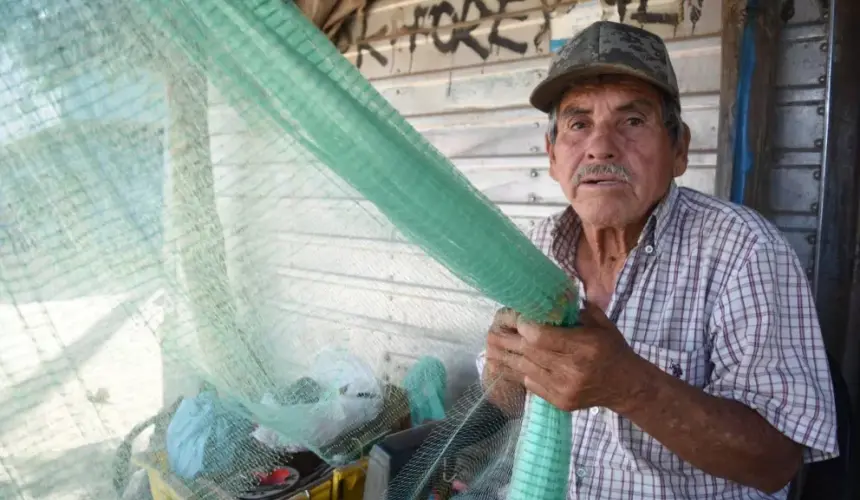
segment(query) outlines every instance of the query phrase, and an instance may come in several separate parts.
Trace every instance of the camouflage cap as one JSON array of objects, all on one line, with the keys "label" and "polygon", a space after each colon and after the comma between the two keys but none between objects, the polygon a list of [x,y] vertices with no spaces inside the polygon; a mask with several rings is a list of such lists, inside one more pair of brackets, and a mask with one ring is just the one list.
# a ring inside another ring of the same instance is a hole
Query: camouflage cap
[{"label": "camouflage cap", "polygon": [[665,44],[661,38],[645,30],[629,25],[607,21],[599,21],[592,24],[572,38],[555,54],[550,65],[548,76],[531,93],[530,102],[537,109],[549,113],[552,107],[577,80],[585,77],[608,74],[630,75],[654,84],[674,98],[680,98],[676,77]]}]

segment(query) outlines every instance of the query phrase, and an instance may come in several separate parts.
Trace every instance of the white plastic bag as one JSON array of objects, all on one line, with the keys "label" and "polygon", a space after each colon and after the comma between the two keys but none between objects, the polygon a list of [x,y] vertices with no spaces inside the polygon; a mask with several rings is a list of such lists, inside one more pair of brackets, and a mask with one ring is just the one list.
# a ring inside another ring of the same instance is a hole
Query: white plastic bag
[{"label": "white plastic bag", "polygon": [[326,350],[316,356],[309,377],[323,388],[323,398],[315,403],[280,406],[272,395],[266,394],[259,405],[252,406],[252,411],[258,418],[260,425],[253,435],[256,439],[272,448],[295,452],[304,449],[315,449],[333,442],[338,436],[375,418],[383,408],[383,388],[368,364],[344,350]]}]

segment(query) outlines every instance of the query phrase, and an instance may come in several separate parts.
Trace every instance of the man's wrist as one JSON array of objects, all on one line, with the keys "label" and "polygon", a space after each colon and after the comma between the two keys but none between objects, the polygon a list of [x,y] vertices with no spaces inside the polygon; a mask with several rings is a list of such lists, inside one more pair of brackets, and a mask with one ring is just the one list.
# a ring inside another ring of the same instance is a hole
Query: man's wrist
[{"label": "man's wrist", "polygon": [[608,391],[612,396],[606,407],[619,415],[626,416],[637,411],[654,399],[656,391],[653,381],[653,370],[657,368],[631,350],[619,363],[618,367],[613,370],[612,385],[617,389]]}]

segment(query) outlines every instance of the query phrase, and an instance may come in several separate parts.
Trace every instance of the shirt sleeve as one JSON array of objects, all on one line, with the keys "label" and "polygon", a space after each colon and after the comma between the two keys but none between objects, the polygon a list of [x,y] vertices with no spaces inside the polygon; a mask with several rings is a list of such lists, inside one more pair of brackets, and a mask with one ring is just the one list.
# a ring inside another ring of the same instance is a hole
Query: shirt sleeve
[{"label": "shirt sleeve", "polygon": [[476,365],[478,373],[479,380],[483,383],[483,373],[484,367],[486,363],[486,350],[482,350],[478,355],[476,359]]},{"label": "shirt sleeve", "polygon": [[717,302],[711,321],[711,362],[713,366],[710,381],[704,390],[713,395],[739,401],[755,410],[787,437],[804,446],[804,462],[810,462],[832,458],[838,455],[836,435],[836,416],[832,382],[813,297],[804,272],[793,250],[785,241],[771,241],[758,244],[728,283]]}]

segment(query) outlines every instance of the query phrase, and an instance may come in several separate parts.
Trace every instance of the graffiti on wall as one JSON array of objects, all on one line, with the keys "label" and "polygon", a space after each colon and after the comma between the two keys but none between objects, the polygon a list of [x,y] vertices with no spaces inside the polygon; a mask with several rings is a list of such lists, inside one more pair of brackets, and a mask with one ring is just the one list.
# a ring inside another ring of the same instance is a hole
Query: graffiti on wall
[{"label": "graffiti on wall", "polygon": [[[354,37],[341,47],[358,51],[356,63],[360,68],[365,60],[365,56],[369,56],[382,66],[390,64],[388,58],[377,49],[372,42],[388,38],[392,46],[404,37],[408,37],[410,54],[415,53],[419,37],[429,37],[435,50],[443,54],[453,53],[464,48],[472,51],[484,60],[490,57],[493,49],[506,50],[522,55],[526,53],[530,43],[537,45],[540,41],[539,36],[530,40],[516,39],[503,34],[503,28],[508,25],[527,21],[528,15],[505,15],[512,10],[516,13],[518,4],[527,0],[499,0],[495,5],[483,0],[443,0],[433,3],[414,6],[408,14],[406,22],[398,28],[392,28],[393,24],[383,26],[368,34],[368,16],[373,15],[373,11],[355,20]],[[475,35],[475,29],[492,19],[488,36]],[[548,29],[549,14],[545,13],[545,23]],[[457,26],[449,30],[439,29],[447,26]],[[468,20],[473,21],[466,25],[462,24]]]},{"label": "graffiti on wall", "polygon": [[[440,54],[450,54],[465,50],[473,53],[486,62],[494,53],[506,52],[525,56],[529,51],[540,52],[543,41],[549,38],[551,15],[560,10],[569,12],[589,6],[603,10],[606,18],[638,25],[669,25],[677,28],[687,15],[694,31],[697,22],[701,19],[704,0],[684,0],[668,2],[664,0],[596,0],[592,2],[564,0],[436,0],[412,5],[400,10],[388,20],[381,21],[372,17],[378,13],[371,8],[354,19],[351,28],[343,30],[344,38],[338,44],[342,52],[354,52],[356,65],[360,68],[372,60],[381,67],[388,67],[392,62],[393,52],[383,48],[386,41],[393,47],[408,40],[408,50],[411,58],[422,41]],[[528,22],[528,29],[517,30],[517,24],[525,26]]]}]

